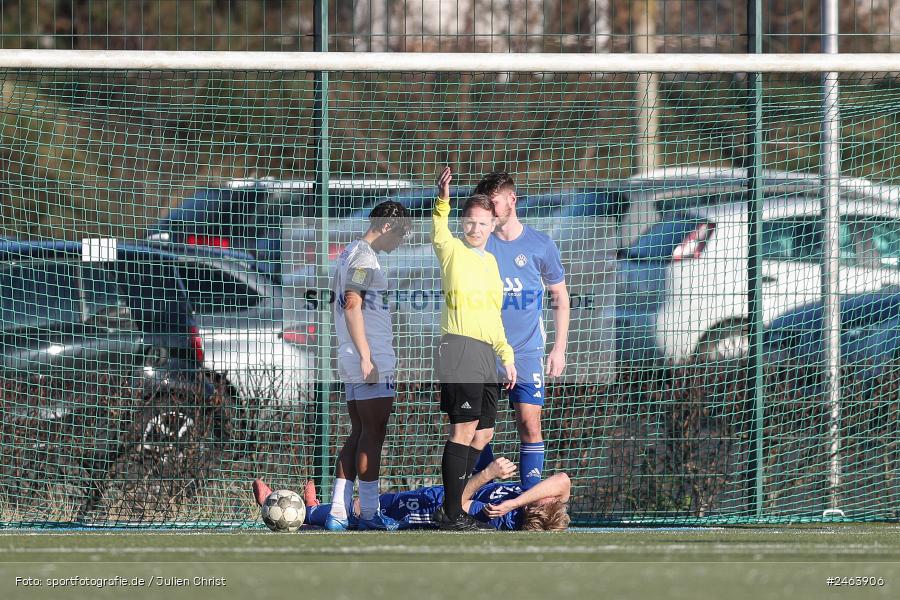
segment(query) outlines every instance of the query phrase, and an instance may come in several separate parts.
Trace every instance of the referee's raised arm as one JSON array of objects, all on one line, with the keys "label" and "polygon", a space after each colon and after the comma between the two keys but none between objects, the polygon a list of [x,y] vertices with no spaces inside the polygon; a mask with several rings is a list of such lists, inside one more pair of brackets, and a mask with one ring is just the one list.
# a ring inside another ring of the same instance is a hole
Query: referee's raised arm
[{"label": "referee's raised arm", "polygon": [[442,266],[451,252],[451,248],[454,240],[449,228],[450,200],[450,184],[452,180],[452,169],[448,166],[443,169],[437,184],[437,197],[432,215],[432,244],[436,255]]}]

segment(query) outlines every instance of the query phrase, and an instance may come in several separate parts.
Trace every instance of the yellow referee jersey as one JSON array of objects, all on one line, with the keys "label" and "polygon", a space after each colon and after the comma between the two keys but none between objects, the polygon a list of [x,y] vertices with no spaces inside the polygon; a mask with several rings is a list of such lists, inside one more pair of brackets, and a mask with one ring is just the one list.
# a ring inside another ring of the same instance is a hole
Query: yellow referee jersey
[{"label": "yellow referee jersey", "polygon": [[501,317],[501,310],[503,299],[503,286],[496,260],[492,254],[470,248],[461,240],[453,237],[449,229],[450,204],[448,199],[440,199],[436,201],[432,217],[432,244],[441,267],[444,301],[441,316],[441,329],[443,334],[455,334],[483,341],[491,345],[504,364],[511,364],[514,360],[513,350],[507,341]]}]

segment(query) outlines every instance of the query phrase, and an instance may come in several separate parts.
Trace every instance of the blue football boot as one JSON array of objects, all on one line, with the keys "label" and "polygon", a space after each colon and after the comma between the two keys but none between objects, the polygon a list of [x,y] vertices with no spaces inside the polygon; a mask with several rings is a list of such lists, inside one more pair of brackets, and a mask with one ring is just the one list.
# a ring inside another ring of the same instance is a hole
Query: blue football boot
[{"label": "blue football boot", "polygon": [[349,520],[345,519],[341,519],[329,514],[326,518],[325,525],[325,529],[332,531],[345,531],[349,529]]},{"label": "blue football boot", "polygon": [[395,531],[399,529],[399,523],[390,517],[384,515],[378,510],[371,519],[365,519],[360,516],[358,523],[358,529],[362,531],[364,530],[383,531]]}]

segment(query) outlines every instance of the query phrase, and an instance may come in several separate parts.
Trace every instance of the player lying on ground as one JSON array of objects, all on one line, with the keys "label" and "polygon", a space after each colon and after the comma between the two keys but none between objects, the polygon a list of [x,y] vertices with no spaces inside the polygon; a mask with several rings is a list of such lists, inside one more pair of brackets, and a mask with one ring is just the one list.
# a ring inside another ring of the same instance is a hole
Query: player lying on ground
[{"label": "player lying on ground", "polygon": [[[494,479],[507,479],[517,473],[515,464],[504,458],[497,458],[484,469],[470,477],[463,494],[463,508],[488,528],[507,530],[557,531],[566,529],[570,520],[566,510],[572,484],[566,473],[558,473],[523,491],[519,483],[494,482]],[[431,517],[444,498],[443,486],[431,486],[403,492],[381,494],[379,499],[381,512],[400,523],[400,529],[436,527]],[[307,505],[305,524],[324,527],[330,509],[330,505],[317,503],[314,485],[310,481],[304,492],[304,500]],[[272,490],[260,480],[256,480],[253,486],[256,502],[261,504]]]}]

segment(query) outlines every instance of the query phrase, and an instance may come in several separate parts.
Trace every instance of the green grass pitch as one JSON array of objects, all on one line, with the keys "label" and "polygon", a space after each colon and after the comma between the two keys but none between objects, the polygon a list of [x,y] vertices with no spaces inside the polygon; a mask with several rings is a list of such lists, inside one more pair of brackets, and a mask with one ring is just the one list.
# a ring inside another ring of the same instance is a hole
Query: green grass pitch
[{"label": "green grass pitch", "polygon": [[[900,598],[900,525],[868,524],[690,529],[617,529],[573,530],[563,533],[493,533],[450,534],[438,532],[364,533],[331,533],[312,531],[278,535],[260,532],[0,532],[0,598],[299,598],[395,599],[490,598],[517,600],[529,598],[686,598],[765,599]],[[875,579],[875,585],[858,585],[855,577]]]}]

